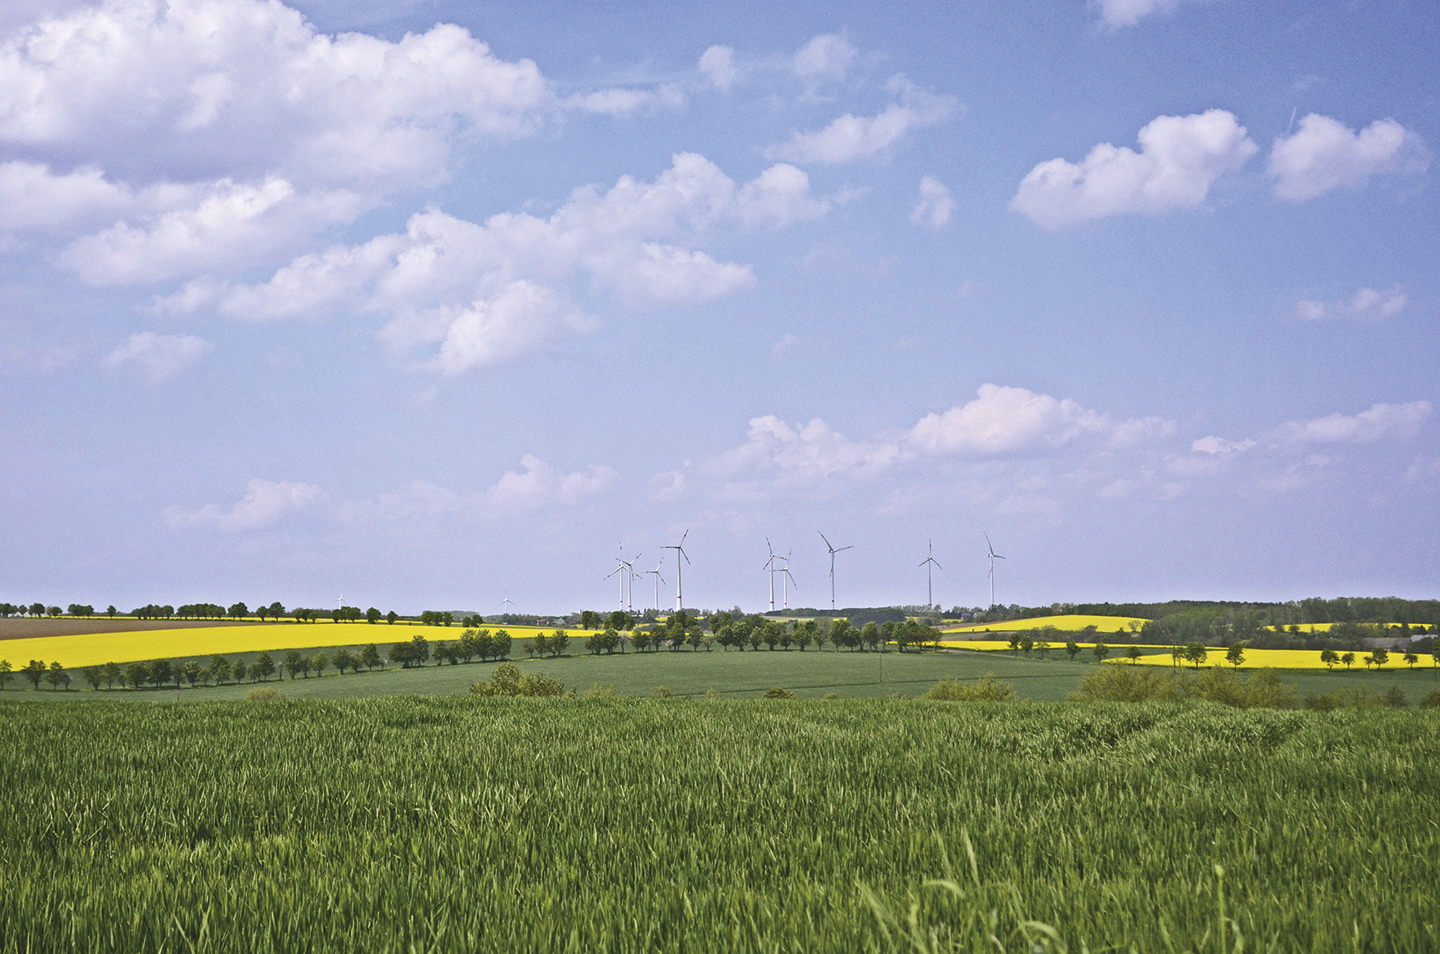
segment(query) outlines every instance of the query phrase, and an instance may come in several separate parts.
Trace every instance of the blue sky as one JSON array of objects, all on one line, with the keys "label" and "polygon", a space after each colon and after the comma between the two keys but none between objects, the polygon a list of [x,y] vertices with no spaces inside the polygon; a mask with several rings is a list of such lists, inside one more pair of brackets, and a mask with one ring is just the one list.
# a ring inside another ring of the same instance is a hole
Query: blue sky
[{"label": "blue sky", "polygon": [[[1006,559],[997,569],[997,600],[1290,599],[1309,595],[1435,596],[1440,440],[1435,419],[1439,221],[1432,152],[1440,141],[1439,30],[1432,5],[1406,2],[1252,4],[1237,1],[728,5],[18,0],[0,12],[0,599],[121,605],[201,601],[495,610],[506,596],[526,612],[605,608],[618,598],[609,578],[621,544],[652,570],[686,530],[685,605],[765,609],[767,538],[794,573],[792,605],[828,605],[829,557],[817,531],[849,550],[837,558],[840,605],[922,603],[931,539],[943,607],[989,603],[985,532]],[[673,550],[662,568],[661,604],[673,606]],[[635,584],[637,605],[654,601],[653,577]]]}]

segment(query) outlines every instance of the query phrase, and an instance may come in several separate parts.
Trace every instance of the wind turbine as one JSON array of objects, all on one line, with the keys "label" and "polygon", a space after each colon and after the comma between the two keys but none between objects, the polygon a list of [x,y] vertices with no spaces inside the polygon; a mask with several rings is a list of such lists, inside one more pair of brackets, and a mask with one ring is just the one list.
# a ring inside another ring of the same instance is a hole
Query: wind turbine
[{"label": "wind turbine", "polygon": [[504,609],[507,605],[512,607],[516,604],[508,598],[508,586],[505,590],[505,597],[500,605],[503,611],[508,612]]},{"label": "wind turbine", "polygon": [[835,609],[835,555],[839,552],[850,549],[854,545],[849,545],[837,549],[832,546],[822,532],[817,531],[826,545],[831,557],[830,577],[832,585],[832,615]]},{"label": "wind turbine", "polygon": [[683,542],[688,536],[688,528],[686,529],[679,544],[662,546],[662,549],[675,549],[677,552],[677,611],[683,610],[683,598],[681,564],[681,558],[683,557],[686,564],[690,563],[688,558],[683,549]]},{"label": "wind turbine", "polygon": [[[620,610],[633,612],[633,581],[635,574],[633,570],[633,564],[641,554],[637,553],[629,562],[623,559],[623,541],[620,545],[620,555],[617,559],[618,566],[603,578],[607,579],[617,573],[621,573],[620,584]],[[627,608],[626,589],[626,579],[628,574],[630,585],[630,600]]]},{"label": "wind turbine", "polygon": [[767,570],[769,579],[769,612],[774,613],[774,577],[776,570],[774,565],[777,557],[769,540],[766,537],[767,549],[770,553],[766,563],[761,567]]},{"label": "wind turbine", "polygon": [[987,541],[988,557],[990,564],[989,574],[991,593],[991,602],[990,607],[995,607],[994,582],[994,561],[997,559],[1006,559],[1003,555],[996,554],[986,532],[985,535]]},{"label": "wind turbine", "polygon": [[921,566],[934,565],[931,567],[927,567],[927,598],[929,602],[926,607],[933,607],[933,567],[937,567],[943,569],[943,568],[933,557],[933,540],[930,540],[927,560],[918,565]]},{"label": "wind turbine", "polygon": [[[777,571],[783,575],[783,579],[784,609],[788,611],[788,586],[795,583],[793,576],[788,567],[790,557],[787,555],[784,559],[786,565]],[[795,584],[797,589],[798,593],[798,584]]]},{"label": "wind turbine", "polygon": [[656,577],[655,586],[655,609],[657,616],[660,610],[659,589],[658,589],[660,582],[664,582],[663,578],[660,574],[660,568],[663,564],[663,557],[662,561],[658,563],[656,569],[651,571],[644,571],[644,575],[653,575]]}]

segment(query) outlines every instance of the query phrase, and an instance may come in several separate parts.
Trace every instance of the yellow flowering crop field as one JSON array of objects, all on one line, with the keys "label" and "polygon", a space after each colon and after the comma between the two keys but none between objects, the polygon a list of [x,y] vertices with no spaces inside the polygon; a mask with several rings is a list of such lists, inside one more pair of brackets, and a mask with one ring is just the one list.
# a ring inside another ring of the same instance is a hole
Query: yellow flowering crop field
[{"label": "yellow flowering crop field", "polygon": [[1129,631],[1129,623],[1143,625],[1147,620],[1142,618],[1069,614],[989,623],[947,627],[943,629],[944,634],[955,633],[1006,632],[1052,626],[1063,632],[1078,632],[1091,625],[1104,632]]},{"label": "yellow flowering crop field", "polygon": [[[1240,669],[1270,668],[1281,669],[1325,669],[1332,668],[1321,661],[1321,650],[1257,649],[1245,649]],[[1231,668],[1223,647],[1208,647],[1208,656],[1202,668]],[[1142,656],[1137,663],[1143,665],[1173,665],[1174,661],[1166,646],[1167,651],[1157,655]],[[1384,668],[1390,670],[1410,668],[1404,661],[1402,652],[1391,650]],[[1351,670],[1362,671],[1368,669],[1364,661],[1369,652],[1356,650]],[[1417,666],[1429,666],[1432,661],[1428,654],[1418,656]],[[1113,649],[1111,662],[1129,663],[1128,658],[1114,659]],[[1332,667],[1339,672],[1348,668],[1339,662]],[[1182,660],[1179,664],[1181,668],[1194,668],[1192,664]],[[1337,653],[1344,657],[1344,652]]]},{"label": "yellow flowering crop field", "polygon": [[[372,624],[364,622],[318,622],[311,624],[282,623],[250,626],[178,628],[0,640],[0,656],[18,669],[31,659],[59,662],[69,670],[92,665],[159,659],[196,658],[254,652],[376,643],[379,647],[410,640],[417,633],[432,641],[458,639],[464,628],[427,626],[416,623]],[[489,626],[493,632],[504,628],[515,640],[525,639],[555,630],[526,626]]]}]

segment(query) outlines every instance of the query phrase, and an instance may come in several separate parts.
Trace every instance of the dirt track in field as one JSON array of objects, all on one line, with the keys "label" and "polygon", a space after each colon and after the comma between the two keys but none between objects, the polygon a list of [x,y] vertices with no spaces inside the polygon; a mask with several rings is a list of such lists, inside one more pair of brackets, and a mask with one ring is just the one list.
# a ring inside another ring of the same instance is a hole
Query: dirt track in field
[{"label": "dirt track in field", "polygon": [[223,626],[237,626],[258,625],[258,620],[139,620],[132,618],[118,618],[113,620],[106,618],[75,619],[69,618],[11,618],[0,618],[0,640],[100,633]]}]

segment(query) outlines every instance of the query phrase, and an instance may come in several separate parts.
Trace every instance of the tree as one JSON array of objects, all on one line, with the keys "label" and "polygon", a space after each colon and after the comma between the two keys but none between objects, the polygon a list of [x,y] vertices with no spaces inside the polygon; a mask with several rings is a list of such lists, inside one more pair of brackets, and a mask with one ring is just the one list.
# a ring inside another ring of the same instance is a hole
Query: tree
[{"label": "tree", "polygon": [[340,675],[344,675],[346,669],[357,669],[357,661],[352,653],[348,649],[342,648],[335,652],[333,659],[333,663]]},{"label": "tree", "polygon": [[381,613],[376,607],[372,607],[366,610],[365,617],[368,623],[373,625],[379,621],[382,617]]},{"label": "tree", "polygon": [[1389,655],[1387,650],[1383,648],[1376,648],[1372,651],[1371,656],[1377,669],[1383,668],[1389,662]]},{"label": "tree", "polygon": [[1139,647],[1135,645],[1130,645],[1127,650],[1127,655],[1133,665],[1138,663],[1138,662],[1143,655],[1143,653]]},{"label": "tree", "polygon": [[556,629],[552,635],[550,640],[551,650],[551,655],[556,657],[561,656],[566,654],[568,648],[569,636],[567,631],[563,629]]},{"label": "tree", "polygon": [[289,649],[284,656],[284,664],[285,670],[293,681],[302,667],[302,653],[297,649]]},{"label": "tree", "polygon": [[112,661],[105,664],[103,668],[107,689],[113,689],[116,678],[122,678],[123,672],[119,664]]},{"label": "tree", "polygon": [[1341,663],[1346,666],[1347,671],[1352,667],[1356,658],[1354,652],[1346,652],[1340,659]]},{"label": "tree", "polygon": [[135,690],[139,690],[149,679],[149,668],[146,663],[138,661],[128,664],[125,668],[124,677],[126,682]]},{"label": "tree", "polygon": [[411,639],[412,651],[412,660],[415,665],[421,665],[430,658],[430,645],[428,640],[421,635],[417,634]]},{"label": "tree", "polygon": [[1071,639],[1066,641],[1065,650],[1070,659],[1074,661],[1081,651],[1081,648],[1075,640]]},{"label": "tree", "polygon": [[82,671],[83,676],[92,689],[98,691],[102,682],[104,681],[104,673],[101,667],[97,666],[85,667]]},{"label": "tree", "polygon": [[106,612],[109,618],[113,619],[117,613],[117,608],[112,604],[107,606]]},{"label": "tree", "polygon": [[32,687],[37,690],[40,682],[46,671],[46,667],[43,661],[32,659],[21,671],[22,675],[27,679],[32,682]]},{"label": "tree", "polygon": [[493,658],[502,660],[507,658],[511,654],[512,640],[508,631],[501,629],[494,634],[491,646],[491,653]]},{"label": "tree", "polygon": [[262,652],[254,661],[251,665],[253,679],[253,672],[258,671],[262,680],[268,680],[269,677],[274,674],[276,669],[274,661],[268,652]]},{"label": "tree", "polygon": [[200,677],[201,668],[197,660],[190,660],[185,663],[183,667],[183,674],[189,685],[193,688]]},{"label": "tree", "polygon": [[1208,648],[1202,643],[1197,642],[1191,643],[1184,647],[1184,659],[1191,662],[1197,670],[1201,665],[1205,663],[1208,657]]},{"label": "tree", "polygon": [[1240,643],[1236,643],[1228,647],[1226,653],[1226,660],[1231,663],[1234,668],[1238,670],[1239,666],[1244,662],[1244,648]]},{"label": "tree", "polygon": [[45,604],[37,602],[32,604],[29,608],[29,614],[32,616],[43,616],[45,613]]},{"label": "tree", "polygon": [[209,668],[213,678],[217,685],[222,684],[231,678],[231,666],[228,660],[222,656],[217,656],[212,659]]},{"label": "tree", "polygon": [[3,690],[11,677],[12,673],[12,666],[8,660],[0,660],[0,690]]},{"label": "tree", "polygon": [[600,620],[600,614],[588,609],[582,611],[580,615],[580,627],[585,630],[590,630],[598,628]]},{"label": "tree", "polygon": [[251,614],[246,604],[242,601],[231,605],[228,609],[228,615],[233,618],[243,618]]},{"label": "tree", "polygon": [[1009,635],[1008,643],[1009,647],[1012,651],[1012,656],[1017,655],[1020,648],[1022,639],[1019,633],[1013,633]]},{"label": "tree", "polygon": [[51,686],[53,690],[58,689],[63,680],[68,689],[70,679],[59,661],[53,661],[48,669],[45,673],[45,679]]},{"label": "tree", "polygon": [[1409,666],[1412,672],[1418,660],[1418,655],[1411,650],[1404,653],[1403,658],[1404,662]]},{"label": "tree", "polygon": [[1110,652],[1109,647],[1104,643],[1097,640],[1092,647],[1091,653],[1095,656],[1097,662],[1103,662]]},{"label": "tree", "polygon": [[323,651],[318,653],[309,660],[309,666],[314,669],[317,678],[320,678],[324,670],[329,664],[329,660]]},{"label": "tree", "polygon": [[278,600],[271,603],[268,609],[271,618],[278,622],[286,611],[284,606]]},{"label": "tree", "polygon": [[60,616],[63,612],[59,606],[49,606],[46,611],[51,618]]},{"label": "tree", "polygon": [[166,659],[157,659],[150,664],[149,675],[150,681],[157,689],[162,687],[171,680],[173,667],[170,661]]},{"label": "tree", "polygon": [[1340,661],[1340,656],[1332,649],[1327,649],[1320,652],[1320,661],[1332,671],[1335,664]]},{"label": "tree", "polygon": [[393,625],[399,618],[398,614],[393,609],[386,614],[386,620],[389,625]]},{"label": "tree", "polygon": [[380,654],[376,645],[372,643],[366,646],[361,652],[359,658],[359,662],[367,668],[367,671],[372,671],[375,666],[381,664]]}]

